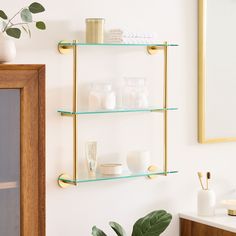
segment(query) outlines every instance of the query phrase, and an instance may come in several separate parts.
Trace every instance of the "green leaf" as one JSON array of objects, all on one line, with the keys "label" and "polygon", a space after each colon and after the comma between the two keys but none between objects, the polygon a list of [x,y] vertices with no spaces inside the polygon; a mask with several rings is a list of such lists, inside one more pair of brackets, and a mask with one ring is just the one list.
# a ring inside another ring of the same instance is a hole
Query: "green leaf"
[{"label": "green leaf", "polygon": [[8,18],[4,11],[0,10],[0,18],[4,19],[5,20]]},{"label": "green leaf", "polygon": [[36,2],[35,2],[33,3],[29,6],[29,8],[30,12],[34,14],[38,13],[46,11],[45,10],[45,9],[40,3]]},{"label": "green leaf", "polygon": [[40,21],[36,22],[36,27],[41,30],[45,30],[46,29],[46,25],[43,21]]},{"label": "green leaf", "polygon": [[132,236],[159,236],[162,232],[166,231],[165,230],[171,222],[172,218],[171,214],[170,214],[163,210],[158,210],[160,211],[154,211],[150,213],[142,218],[141,218],[134,224],[133,229]]},{"label": "green leaf", "polygon": [[104,232],[95,226],[93,226],[92,231],[92,235],[95,236],[107,236]]},{"label": "green leaf", "polygon": [[118,236],[126,236],[126,232],[125,231],[122,227],[122,226],[115,222],[109,222],[109,224],[114,231],[115,231]]},{"label": "green leaf", "polygon": [[32,20],[32,15],[30,11],[28,11],[30,10],[26,8],[22,10],[20,14],[22,21],[26,22],[30,22],[28,23],[32,22],[33,18]]},{"label": "green leaf", "polygon": [[19,39],[21,35],[21,30],[17,28],[8,28],[6,31],[7,35],[8,35],[15,38]]}]

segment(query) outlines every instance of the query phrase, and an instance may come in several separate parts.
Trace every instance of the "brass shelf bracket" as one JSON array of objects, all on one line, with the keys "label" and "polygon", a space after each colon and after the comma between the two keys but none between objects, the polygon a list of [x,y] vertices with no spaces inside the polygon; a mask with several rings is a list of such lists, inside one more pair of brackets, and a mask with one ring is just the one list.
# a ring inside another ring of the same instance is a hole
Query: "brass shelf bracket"
[{"label": "brass shelf bracket", "polygon": [[168,45],[166,41],[165,44],[166,46],[163,47],[164,51],[164,79],[163,90],[163,94],[164,98],[163,99],[163,107],[165,108],[164,113],[163,123],[164,125],[164,132],[163,130],[164,136],[164,163],[163,167],[165,174],[165,176],[167,176],[168,168],[168,109],[167,111],[168,105]]},{"label": "brass shelf bracket", "polygon": [[[69,175],[65,174],[61,174],[58,178],[58,183],[59,187],[64,188],[66,188],[70,186],[75,185],[71,180],[71,177]],[[66,181],[67,180],[69,181]]]},{"label": "brass shelf bracket", "polygon": [[[69,46],[70,42],[65,40],[63,40],[59,42],[58,45],[58,51],[62,54],[66,54],[71,53],[72,49],[73,51],[73,46],[70,45]],[[62,43],[67,44],[69,44],[67,45],[61,45]]]},{"label": "brass shelf bracket", "polygon": [[[73,178],[72,178],[66,174],[63,174],[59,176],[58,181],[58,185],[63,188],[73,185],[73,186],[77,186],[78,170],[78,149],[77,145],[78,135],[78,118],[76,114],[77,110],[78,94],[78,76],[77,69],[78,53],[77,40],[73,40],[73,45],[71,46],[69,42],[65,41],[60,41],[58,45],[58,49],[61,54],[66,54],[72,51],[73,51],[73,89],[72,106],[72,110],[74,114],[70,115],[71,114],[66,114],[66,116],[71,116],[73,119]],[[61,42],[68,44],[68,46],[63,45],[62,47]],[[70,181],[64,181],[60,179],[67,179]]]},{"label": "brass shelf bracket", "polygon": [[[165,174],[163,175],[167,176],[168,170],[168,109],[167,111],[168,103],[168,43],[166,42],[165,41],[163,46],[147,46],[147,52],[151,55],[155,55],[158,51],[163,50],[164,52],[164,78],[163,93],[164,91],[163,98],[164,96],[163,103],[163,108],[165,109],[163,112],[164,117],[163,119],[164,131],[163,129],[164,135],[164,142],[163,167]],[[155,176],[151,176],[149,177],[153,177]]]},{"label": "brass shelf bracket", "polygon": [[[157,171],[158,168],[156,167],[158,166],[152,165],[150,166],[149,166],[148,170],[149,172],[153,172]],[[152,179],[156,179],[157,177],[157,175],[148,175],[147,177],[152,180]]]},{"label": "brass shelf bracket", "polygon": [[157,52],[164,49],[164,47],[162,46],[147,46],[147,50],[148,54],[153,55],[155,55],[157,53],[159,53]]}]

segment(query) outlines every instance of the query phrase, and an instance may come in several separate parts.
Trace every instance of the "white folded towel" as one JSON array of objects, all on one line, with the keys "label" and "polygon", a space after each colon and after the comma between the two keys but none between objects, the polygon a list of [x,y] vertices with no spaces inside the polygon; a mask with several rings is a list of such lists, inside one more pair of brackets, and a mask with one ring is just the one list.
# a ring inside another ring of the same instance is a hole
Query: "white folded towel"
[{"label": "white folded towel", "polygon": [[155,44],[157,41],[155,39],[151,38],[111,38],[107,40],[108,43],[112,43],[129,44]]},{"label": "white folded towel", "polygon": [[110,37],[117,37],[138,38],[155,38],[155,34],[146,32],[130,32],[120,29],[111,29],[109,32]]}]

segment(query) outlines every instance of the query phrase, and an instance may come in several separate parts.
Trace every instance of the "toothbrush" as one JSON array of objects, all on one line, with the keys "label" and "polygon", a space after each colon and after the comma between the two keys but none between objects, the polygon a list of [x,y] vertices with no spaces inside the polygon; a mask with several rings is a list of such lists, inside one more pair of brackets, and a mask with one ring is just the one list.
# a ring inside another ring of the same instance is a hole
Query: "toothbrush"
[{"label": "toothbrush", "polygon": [[198,172],[198,175],[201,186],[204,191],[204,187],[202,182],[202,178],[203,176],[201,172]]},{"label": "toothbrush", "polygon": [[209,189],[209,179],[211,179],[211,173],[209,172],[207,172],[207,176],[206,180],[207,190]]}]

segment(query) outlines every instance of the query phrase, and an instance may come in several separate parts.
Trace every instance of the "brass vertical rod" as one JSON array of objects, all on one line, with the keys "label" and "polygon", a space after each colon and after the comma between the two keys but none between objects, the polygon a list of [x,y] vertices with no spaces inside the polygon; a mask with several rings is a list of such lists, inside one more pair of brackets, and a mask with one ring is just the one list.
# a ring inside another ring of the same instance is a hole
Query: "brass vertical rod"
[{"label": "brass vertical rod", "polygon": [[168,104],[168,49],[167,42],[165,42],[166,46],[164,46],[164,99],[163,104],[165,109],[164,112],[164,169],[165,175],[167,175],[168,167],[168,110],[167,112]]},{"label": "brass vertical rod", "polygon": [[[77,59],[78,61],[77,53],[78,55],[77,49],[76,40],[73,40],[73,107],[72,109],[74,113],[77,112],[78,94],[77,68]],[[76,114],[74,114],[73,117],[73,176],[74,184],[77,185],[76,181],[78,177],[78,159],[77,140],[77,133],[78,126],[77,119],[78,119]]]}]

